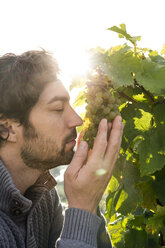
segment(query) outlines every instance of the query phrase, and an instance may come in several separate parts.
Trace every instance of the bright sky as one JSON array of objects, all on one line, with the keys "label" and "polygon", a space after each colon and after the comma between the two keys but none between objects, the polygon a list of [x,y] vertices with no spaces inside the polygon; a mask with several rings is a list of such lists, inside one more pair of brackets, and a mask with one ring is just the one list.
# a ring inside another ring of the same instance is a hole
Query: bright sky
[{"label": "bright sky", "polygon": [[136,1],[130,0],[0,0],[0,55],[9,52],[20,53],[30,49],[36,49],[42,47],[53,52],[59,63],[63,73],[64,84],[68,87],[71,78],[77,74],[82,73],[88,68],[88,63],[86,50],[93,47],[99,46],[107,48],[116,45],[120,44],[124,41],[118,38],[117,34],[106,30],[107,28],[122,23],[126,23],[127,31],[132,35],[142,35],[142,40],[139,45],[159,50],[160,51],[165,41],[165,31],[164,27],[165,21],[165,0],[140,0]]}]

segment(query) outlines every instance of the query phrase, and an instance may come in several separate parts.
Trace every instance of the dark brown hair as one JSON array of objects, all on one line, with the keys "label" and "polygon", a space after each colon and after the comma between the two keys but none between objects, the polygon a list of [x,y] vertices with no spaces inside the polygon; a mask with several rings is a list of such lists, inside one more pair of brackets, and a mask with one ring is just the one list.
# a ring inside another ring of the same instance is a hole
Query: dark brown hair
[{"label": "dark brown hair", "polygon": [[3,119],[11,118],[17,121],[21,124],[26,126],[28,122],[28,117],[30,112],[32,108],[36,103],[42,91],[47,83],[57,80],[57,76],[59,72],[59,68],[57,63],[52,54],[44,50],[38,51],[35,50],[26,52],[20,55],[16,55],[11,53],[3,55],[0,59],[0,120]]}]

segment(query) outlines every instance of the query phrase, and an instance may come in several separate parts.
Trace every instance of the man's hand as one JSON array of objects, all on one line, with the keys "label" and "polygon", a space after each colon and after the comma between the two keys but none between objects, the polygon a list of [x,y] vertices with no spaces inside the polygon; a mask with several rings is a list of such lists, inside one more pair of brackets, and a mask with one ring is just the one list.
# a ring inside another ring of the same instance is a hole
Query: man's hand
[{"label": "man's hand", "polygon": [[[74,156],[64,175],[64,188],[68,202],[68,207],[78,208],[87,210],[95,214],[99,203],[101,199],[107,185],[112,175],[115,164],[119,154],[122,137],[123,129],[124,126],[121,120],[121,116],[117,116],[111,125],[109,122],[108,124],[106,119],[101,120],[99,126],[97,135],[95,139],[94,145],[91,153],[88,158],[88,146],[86,142],[82,141],[74,155]],[[109,129],[111,128],[110,137],[106,137],[108,136]]]}]

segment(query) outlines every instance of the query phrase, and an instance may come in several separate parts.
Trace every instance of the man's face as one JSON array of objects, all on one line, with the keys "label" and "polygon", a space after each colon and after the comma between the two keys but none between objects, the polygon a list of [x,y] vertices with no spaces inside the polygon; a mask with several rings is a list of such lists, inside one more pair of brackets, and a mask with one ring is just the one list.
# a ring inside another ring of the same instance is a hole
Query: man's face
[{"label": "man's face", "polygon": [[65,165],[70,163],[74,153],[73,149],[75,145],[75,140],[77,135],[76,130],[76,126],[82,125],[82,120],[75,112],[72,108],[69,103],[69,97],[68,93],[60,81],[56,81],[48,84],[45,88],[41,94],[39,99],[37,103],[33,108],[30,114],[29,119],[29,126],[23,129],[23,144],[21,148],[21,156],[25,164],[29,167],[41,170],[45,170],[53,168],[59,165]]}]

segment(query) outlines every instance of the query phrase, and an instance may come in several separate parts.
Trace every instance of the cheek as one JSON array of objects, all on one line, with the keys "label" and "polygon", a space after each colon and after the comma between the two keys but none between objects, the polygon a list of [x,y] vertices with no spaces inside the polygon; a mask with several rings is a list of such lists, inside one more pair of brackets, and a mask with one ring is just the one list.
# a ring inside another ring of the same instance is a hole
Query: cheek
[{"label": "cheek", "polygon": [[17,145],[20,147],[22,147],[23,143],[24,143],[24,139],[23,128],[21,125],[20,128],[18,132],[17,133],[17,138],[16,136],[17,141]]},{"label": "cheek", "polygon": [[49,136],[55,140],[56,140],[57,144],[61,147],[62,146],[66,136],[65,132],[66,133],[64,125],[64,122],[59,121],[61,120],[57,120],[55,121],[54,121],[50,123],[49,124],[48,133],[49,131]]},{"label": "cheek", "polygon": [[[60,114],[58,115],[52,111],[48,111],[43,114],[42,114],[38,112],[37,114],[38,114],[35,119],[35,123],[34,124],[34,120],[32,120],[36,130],[38,130],[38,133],[40,133],[47,137],[56,141],[59,147],[61,147],[66,136],[66,118],[64,114]],[[34,118],[34,115],[33,116]]]}]

